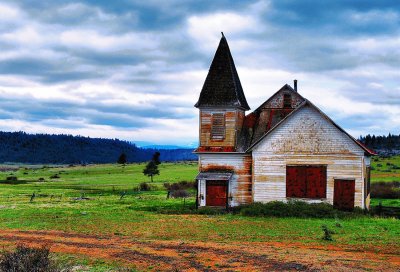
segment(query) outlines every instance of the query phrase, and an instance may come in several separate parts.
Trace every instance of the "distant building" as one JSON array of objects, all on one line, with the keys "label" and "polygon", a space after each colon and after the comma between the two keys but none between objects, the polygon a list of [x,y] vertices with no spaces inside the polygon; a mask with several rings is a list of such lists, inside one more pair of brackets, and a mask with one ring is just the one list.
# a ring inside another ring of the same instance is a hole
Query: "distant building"
[{"label": "distant building", "polygon": [[200,112],[199,146],[195,151],[199,157],[199,173],[196,178],[198,182],[198,207],[213,206],[230,207],[254,202],[285,201],[293,199],[311,202],[326,202],[344,209],[350,209],[354,207],[369,208],[370,196],[370,158],[374,154],[335,123],[313,104],[298,93],[296,80],[293,88],[286,84],[272,96],[251,113],[244,115],[250,109],[244,94],[226,38],[222,36],[196,106]]}]

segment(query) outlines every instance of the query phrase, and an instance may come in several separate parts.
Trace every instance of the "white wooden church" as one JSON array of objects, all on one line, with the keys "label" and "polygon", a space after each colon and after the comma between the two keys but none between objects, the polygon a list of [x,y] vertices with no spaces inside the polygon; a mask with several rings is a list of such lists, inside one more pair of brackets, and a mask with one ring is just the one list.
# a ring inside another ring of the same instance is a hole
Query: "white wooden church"
[{"label": "white wooden church", "polygon": [[312,103],[298,93],[296,80],[293,87],[285,85],[253,111],[246,114],[250,109],[245,97],[226,38],[222,36],[199,97],[195,106],[200,111],[199,146],[196,150],[199,158],[199,173],[196,178],[198,182],[197,203],[198,207],[207,206],[230,207],[253,202],[285,201],[292,199],[314,202],[326,202],[343,209],[350,209],[354,207],[369,208],[370,194],[370,158],[375,154],[360,143],[334,122]]}]

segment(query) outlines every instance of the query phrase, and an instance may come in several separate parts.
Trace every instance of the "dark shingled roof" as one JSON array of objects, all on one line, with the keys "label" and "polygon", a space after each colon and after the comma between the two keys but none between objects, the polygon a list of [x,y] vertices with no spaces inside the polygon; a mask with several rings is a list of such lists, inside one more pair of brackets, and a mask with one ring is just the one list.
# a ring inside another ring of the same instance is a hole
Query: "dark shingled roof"
[{"label": "dark shingled roof", "polygon": [[195,107],[211,107],[230,106],[242,108],[246,110],[250,109],[245,97],[240,81],[226,38],[222,35],[219,45],[212,62],[207,76],[200,94],[199,100],[195,105]]}]

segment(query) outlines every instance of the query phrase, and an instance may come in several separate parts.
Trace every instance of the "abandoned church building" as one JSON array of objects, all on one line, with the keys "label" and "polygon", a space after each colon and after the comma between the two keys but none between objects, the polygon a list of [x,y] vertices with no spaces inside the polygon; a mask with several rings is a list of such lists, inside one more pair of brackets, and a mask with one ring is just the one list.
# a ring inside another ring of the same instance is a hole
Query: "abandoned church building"
[{"label": "abandoned church building", "polygon": [[199,97],[198,101],[195,105],[200,111],[199,146],[195,151],[199,159],[199,173],[196,178],[198,183],[197,202],[198,207],[209,206],[231,207],[256,202],[299,200],[313,203],[326,202],[342,209],[350,209],[354,207],[369,208],[370,192],[370,160],[374,154],[335,123],[317,107],[298,93],[296,80],[293,88],[286,84],[251,113],[246,115],[246,111],[250,110],[243,91],[226,38],[222,36]]}]

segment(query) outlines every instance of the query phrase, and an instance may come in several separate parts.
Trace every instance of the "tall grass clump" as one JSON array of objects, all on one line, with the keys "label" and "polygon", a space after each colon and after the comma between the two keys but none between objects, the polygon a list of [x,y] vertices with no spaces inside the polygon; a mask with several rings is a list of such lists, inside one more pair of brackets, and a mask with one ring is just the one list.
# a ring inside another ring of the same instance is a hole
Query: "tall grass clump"
[{"label": "tall grass clump", "polygon": [[19,272],[29,271],[36,272],[49,272],[64,271],[68,271],[68,268],[61,269],[50,257],[50,252],[49,248],[45,247],[37,248],[33,248],[27,247],[23,245],[18,245],[14,252],[4,252],[0,257],[0,272],[8,272],[12,271]]}]

